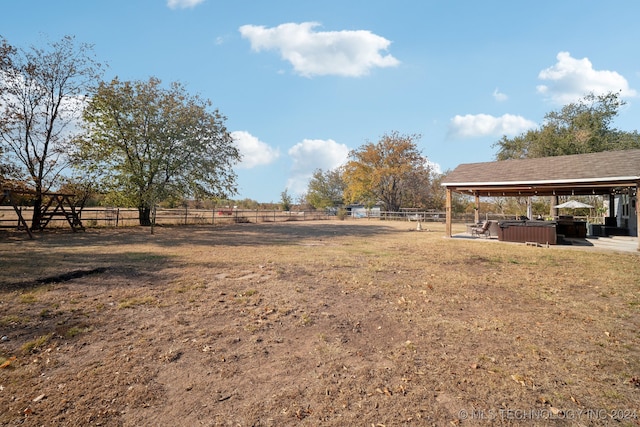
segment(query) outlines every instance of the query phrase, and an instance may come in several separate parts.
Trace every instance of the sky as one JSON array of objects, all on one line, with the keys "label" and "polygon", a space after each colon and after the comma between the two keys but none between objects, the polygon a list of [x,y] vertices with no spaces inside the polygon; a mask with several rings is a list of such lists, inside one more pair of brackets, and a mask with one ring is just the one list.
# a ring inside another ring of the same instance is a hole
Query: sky
[{"label": "sky", "polygon": [[494,144],[504,136],[513,137],[541,125],[546,114],[591,93],[619,92],[626,103],[612,126],[627,131],[640,129],[640,3],[636,0],[540,0],[533,2],[503,0],[0,0],[0,34],[13,46],[27,48],[72,35],[80,43],[91,43],[97,58],[107,65],[103,79],[144,80],[157,76],[163,83],[182,82],[190,94],[207,98],[227,118],[225,123],[244,157],[235,168],[238,178],[237,200],[248,198],[261,202],[279,202],[285,189],[295,200],[306,191],[309,179],[315,169],[330,170],[347,162],[349,152],[393,132],[419,136],[415,144],[437,171],[451,170],[461,163],[494,161],[497,150]]}]

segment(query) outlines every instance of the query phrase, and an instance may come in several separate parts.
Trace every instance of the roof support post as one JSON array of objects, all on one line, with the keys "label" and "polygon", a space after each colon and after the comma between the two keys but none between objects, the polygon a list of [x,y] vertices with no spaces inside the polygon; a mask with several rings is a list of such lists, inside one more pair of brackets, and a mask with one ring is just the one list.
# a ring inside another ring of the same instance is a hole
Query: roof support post
[{"label": "roof support post", "polygon": [[445,229],[446,237],[452,237],[452,190],[447,187],[446,190],[446,216]]},{"label": "roof support post", "polygon": [[557,195],[553,194],[555,195],[550,196],[550,212],[549,214],[552,220],[556,217],[558,216],[558,209],[554,207],[559,204],[559,200]]},{"label": "roof support post", "polygon": [[475,203],[474,216],[474,220],[475,224],[478,224],[480,222],[479,217],[479,211],[480,201],[480,197],[478,193],[475,193]]},{"label": "roof support post", "polygon": [[640,251],[640,217],[640,205],[639,201],[640,191],[639,193],[640,187],[640,182],[636,183],[635,191],[636,195],[635,196],[635,200],[636,228],[636,232],[638,241],[638,245],[637,250]]}]

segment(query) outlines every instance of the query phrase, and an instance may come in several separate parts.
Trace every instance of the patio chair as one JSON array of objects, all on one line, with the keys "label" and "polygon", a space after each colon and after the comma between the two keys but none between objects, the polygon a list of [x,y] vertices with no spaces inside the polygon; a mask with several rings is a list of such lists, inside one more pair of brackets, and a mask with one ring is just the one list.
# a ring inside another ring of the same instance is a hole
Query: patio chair
[{"label": "patio chair", "polygon": [[490,237],[491,236],[490,229],[491,222],[487,220],[479,227],[473,227],[471,230],[472,236],[478,236],[482,235],[486,237]]}]

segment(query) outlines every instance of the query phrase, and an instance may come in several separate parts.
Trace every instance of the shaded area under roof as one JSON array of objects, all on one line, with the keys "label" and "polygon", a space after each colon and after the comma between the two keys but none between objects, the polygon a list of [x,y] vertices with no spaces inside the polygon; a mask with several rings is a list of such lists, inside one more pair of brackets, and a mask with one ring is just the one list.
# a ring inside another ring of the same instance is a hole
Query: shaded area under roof
[{"label": "shaded area under roof", "polygon": [[479,163],[461,164],[446,176],[442,185],[455,192],[485,196],[507,196],[612,194],[636,186],[640,181],[640,149],[636,149],[529,159],[519,159]]}]

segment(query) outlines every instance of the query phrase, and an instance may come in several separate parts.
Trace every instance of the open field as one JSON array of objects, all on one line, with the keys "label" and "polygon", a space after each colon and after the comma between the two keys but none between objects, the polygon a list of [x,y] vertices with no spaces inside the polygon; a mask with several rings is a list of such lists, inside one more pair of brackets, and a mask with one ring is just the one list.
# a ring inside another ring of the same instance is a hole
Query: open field
[{"label": "open field", "polygon": [[640,258],[639,254],[537,247],[466,239],[445,239],[442,224],[429,224],[417,232],[415,222],[365,221],[322,221],[155,228],[155,235],[141,228],[46,232],[29,241],[26,234],[0,234],[0,425],[207,426],[428,426],[463,425],[640,426]]}]

